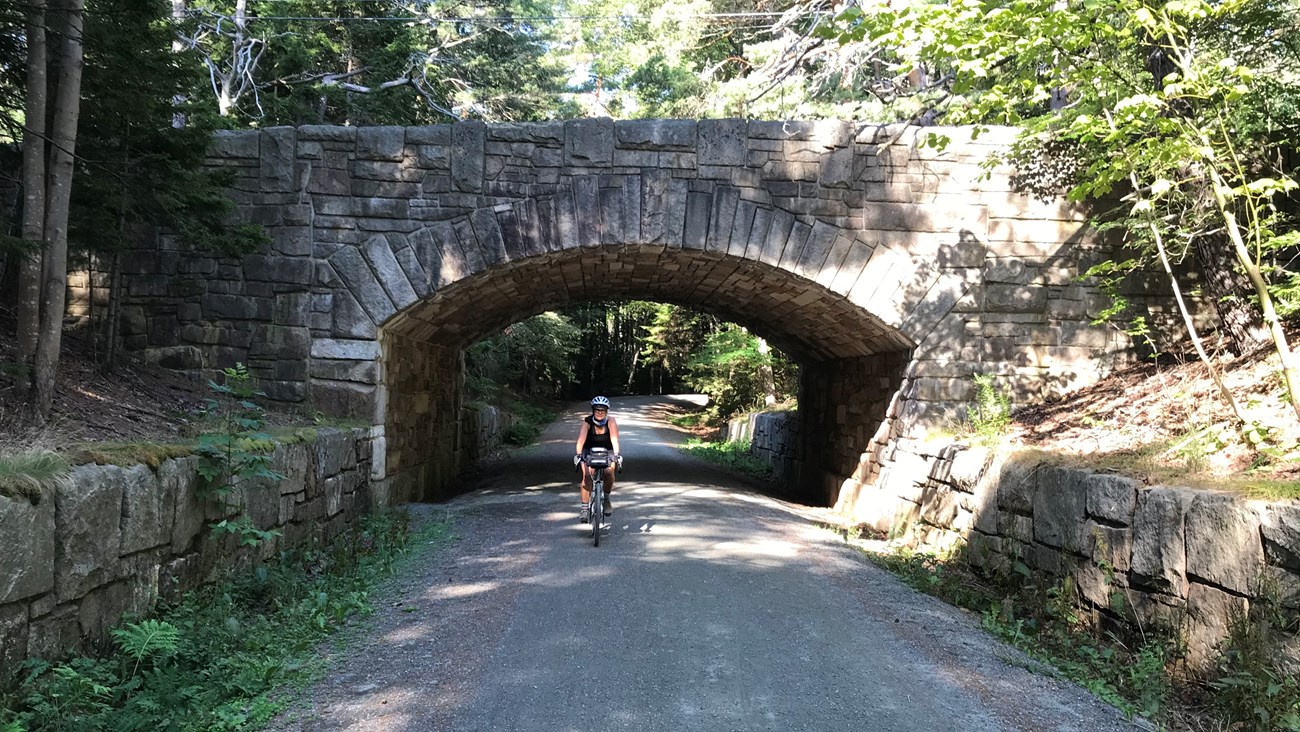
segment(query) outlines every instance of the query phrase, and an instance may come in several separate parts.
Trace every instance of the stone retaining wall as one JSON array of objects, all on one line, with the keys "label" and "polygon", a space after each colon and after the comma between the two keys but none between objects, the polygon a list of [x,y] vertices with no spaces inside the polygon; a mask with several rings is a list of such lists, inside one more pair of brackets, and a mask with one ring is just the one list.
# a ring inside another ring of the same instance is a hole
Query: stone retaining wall
[{"label": "stone retaining wall", "polygon": [[[38,504],[0,497],[0,531],[5,551],[0,552],[0,669],[10,670],[27,657],[52,658],[93,647],[125,613],[147,613],[160,596],[174,596],[212,580],[226,568],[273,555],[283,548],[332,539],[385,497],[370,494],[371,443],[365,430],[322,430],[314,442],[277,447],[273,467],[288,477],[278,485],[261,482],[247,485],[222,499],[201,497],[196,457],[167,460],[155,471],[146,466],[83,465],[76,467]],[[210,523],[243,515],[261,530],[277,530],[283,534],[253,549],[239,546],[238,536],[213,533]]]},{"label": "stone retaining wall", "polygon": [[[1009,573],[1018,562],[1048,580],[1072,577],[1083,602],[1098,619],[1113,618],[1178,627],[1184,634],[1193,666],[1211,663],[1232,618],[1268,593],[1294,612],[1300,612],[1300,501],[1263,502],[1225,493],[1168,486],[1146,486],[1130,478],[1087,470],[1053,466],[944,441],[897,440],[873,460],[877,466],[872,481],[845,480],[834,508],[849,521],[941,551],[965,546],[963,557],[976,569],[990,576]],[[799,429],[790,413],[752,413],[729,424],[727,439],[750,439],[755,456],[798,465]],[[1300,665],[1300,637],[1291,637],[1286,652]]]},{"label": "stone retaining wall", "polygon": [[[373,450],[369,430],[324,430],[310,443],[279,446],[272,466],[287,477],[280,485],[253,484],[222,500],[200,498],[196,457],[168,460],[158,468],[78,465],[37,505],[0,496],[0,676],[27,657],[52,658],[93,647],[124,613],[147,613],[160,596],[175,596],[208,582],[227,568],[271,556],[286,547],[331,540],[370,509],[413,500],[384,481],[372,481],[375,460],[384,456]],[[501,446],[505,431],[516,423],[515,415],[491,406],[473,406],[461,410],[458,466],[465,467]],[[261,530],[278,530],[282,534],[254,550],[238,546],[237,536],[212,534],[209,524],[243,515]]]},{"label": "stone retaining wall", "polygon": [[462,430],[468,450],[468,458],[472,461],[477,461],[499,448],[503,444],[506,432],[518,422],[518,418],[514,414],[489,405],[470,405],[462,411]]},{"label": "stone retaining wall", "polygon": [[798,413],[791,411],[776,412],[758,412],[746,414],[731,420],[724,428],[722,436],[724,440],[748,442],[751,454],[767,464],[778,484],[787,487],[798,485],[802,467],[802,460],[797,450],[800,439]]},{"label": "stone retaining wall", "polygon": [[[1081,599],[1097,619],[1120,618],[1149,627],[1159,624],[1181,629],[1194,668],[1211,663],[1234,615],[1266,596],[1278,597],[1291,611],[1300,611],[1300,501],[1264,502],[1226,493],[1170,486],[1146,486],[1128,477],[1049,465],[1017,456],[1001,457],[988,450],[943,442],[902,441],[896,442],[873,485],[847,485],[838,505],[853,520],[939,550],[965,545],[964,557],[974,568],[990,575],[1007,574],[1019,562],[1038,575],[1059,580],[1072,577]],[[1300,638],[1291,637],[1285,651],[1300,664]]]}]

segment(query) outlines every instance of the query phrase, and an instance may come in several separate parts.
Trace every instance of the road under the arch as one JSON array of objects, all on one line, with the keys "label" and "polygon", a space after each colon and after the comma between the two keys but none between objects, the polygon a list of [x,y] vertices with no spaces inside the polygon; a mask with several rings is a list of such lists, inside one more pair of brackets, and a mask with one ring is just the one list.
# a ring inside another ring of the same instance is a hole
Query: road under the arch
[{"label": "road under the arch", "polygon": [[1134,729],[1119,713],[1078,687],[1025,670],[1033,664],[980,631],[977,619],[905,587],[819,526],[816,511],[765,497],[734,477],[677,452],[687,435],[664,421],[675,405],[669,398],[615,399],[614,414],[621,424],[627,469],[618,479],[611,530],[597,550],[576,518],[577,500],[571,461],[578,410],[546,431],[540,443],[484,470],[477,489],[446,504],[411,507],[421,514],[450,517],[457,539],[441,549],[429,549],[377,599],[377,618],[334,654],[327,676],[272,729],[405,731],[732,730],[1075,730],[1093,732]]}]

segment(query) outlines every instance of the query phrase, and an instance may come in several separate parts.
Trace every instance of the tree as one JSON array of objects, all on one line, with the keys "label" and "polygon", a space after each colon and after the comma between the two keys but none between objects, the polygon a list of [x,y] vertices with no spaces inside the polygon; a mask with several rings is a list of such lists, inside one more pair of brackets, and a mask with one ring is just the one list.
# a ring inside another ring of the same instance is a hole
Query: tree
[{"label": "tree", "polygon": [[[231,256],[250,251],[267,239],[260,228],[251,224],[229,225],[234,206],[226,194],[233,176],[203,166],[211,135],[211,116],[196,115],[182,100],[194,85],[195,73],[170,47],[173,29],[168,6],[159,0],[95,0],[86,28],[86,69],[83,87],[83,111],[70,235],[73,246],[108,267],[108,312],[103,314],[102,367],[111,370],[116,352],[120,283],[120,252],[161,230],[198,249]],[[182,128],[172,125],[178,112],[189,120]]]},{"label": "tree", "polygon": [[750,19],[724,14],[753,12],[759,6],[751,0],[643,0],[618,8],[617,14],[602,0],[567,0],[556,7],[569,19],[561,22],[551,53],[574,72],[572,90],[590,115],[649,118],[710,116],[726,112],[714,94],[722,83],[745,74],[752,64],[746,57],[746,48],[763,30]]},{"label": "tree", "polygon": [[27,245],[15,251],[18,258],[17,286],[17,357],[19,365],[27,370],[30,391],[35,389],[31,374],[39,341],[42,286],[42,248],[44,244],[46,178],[45,174],[47,90],[46,10],[44,0],[33,0],[28,9],[27,31],[26,88],[24,115],[22,171],[23,208],[21,239]]},{"label": "tree", "polygon": [[[65,4],[57,7],[59,50],[57,57],[57,78],[51,99],[46,97],[44,80],[50,82],[47,61],[38,44],[35,52],[28,46],[29,112],[37,113],[28,119],[24,132],[25,160],[24,165],[26,200],[34,212],[25,215],[24,232],[35,232],[35,203],[45,196],[42,235],[43,249],[36,298],[30,297],[36,273],[34,264],[20,269],[19,328],[21,349],[32,341],[28,329],[35,325],[34,350],[31,354],[29,405],[37,419],[49,419],[60,357],[67,276],[69,208],[72,190],[82,71],[84,10],[83,0],[65,0]],[[47,125],[38,107],[48,102],[53,102]],[[41,171],[33,160],[40,154],[48,158],[48,167]],[[31,27],[41,24],[34,5]],[[29,355],[20,349],[20,359]]]},{"label": "tree", "polygon": [[424,124],[461,117],[502,121],[544,118],[557,108],[560,70],[544,60],[546,34],[536,25],[513,17],[536,15],[540,12],[517,0],[497,0],[489,4],[445,3],[413,14],[410,4],[394,0],[361,4],[332,0],[292,0],[249,8],[244,0],[203,0],[190,4],[185,41],[209,70],[209,90],[196,96],[215,99],[226,126],[257,120],[258,125],[320,123],[347,124]]},{"label": "tree", "polygon": [[[929,113],[949,123],[996,123],[1022,126],[1022,149],[1070,149],[1074,159],[1065,176],[1071,197],[1079,199],[1124,193],[1129,204],[1123,219],[1132,243],[1150,258],[1168,262],[1185,254],[1193,242],[1209,242],[1220,232],[1234,264],[1250,283],[1260,319],[1268,329],[1282,363],[1283,377],[1294,409],[1300,417],[1300,378],[1273,297],[1295,279],[1280,255],[1296,244],[1277,202],[1297,185],[1277,152],[1296,143],[1295,99],[1300,99],[1300,80],[1295,73],[1297,9],[1293,4],[1263,0],[1153,2],[1146,0],[1025,0],[1008,5],[962,0],[944,4],[904,3],[849,7],[817,35],[889,67],[901,86],[915,91]],[[908,77],[926,80],[919,84],[901,82]],[[1186,317],[1193,342],[1200,340]]]},{"label": "tree", "polygon": [[476,344],[467,351],[466,362],[470,392],[481,399],[498,400],[504,398],[499,387],[504,386],[525,397],[536,399],[556,398],[574,377],[574,357],[578,349],[579,331],[573,323],[560,314],[549,312],[516,323]]}]

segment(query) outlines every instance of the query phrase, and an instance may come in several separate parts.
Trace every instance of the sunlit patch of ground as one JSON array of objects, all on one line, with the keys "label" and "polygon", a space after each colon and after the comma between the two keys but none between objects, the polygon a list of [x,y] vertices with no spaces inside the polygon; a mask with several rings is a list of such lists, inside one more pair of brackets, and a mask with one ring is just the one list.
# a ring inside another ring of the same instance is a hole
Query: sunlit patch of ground
[{"label": "sunlit patch of ground", "polygon": [[1300,426],[1285,394],[1278,356],[1268,350],[1247,357],[1218,361],[1225,386],[1235,395],[1245,421],[1262,440],[1253,445],[1244,439],[1227,403],[1204,362],[1177,360],[1139,365],[1114,374],[1094,386],[1060,400],[1018,411],[1009,436],[1010,445],[1083,460],[1157,482],[1175,479],[1193,483],[1247,482],[1260,484],[1300,482]]}]

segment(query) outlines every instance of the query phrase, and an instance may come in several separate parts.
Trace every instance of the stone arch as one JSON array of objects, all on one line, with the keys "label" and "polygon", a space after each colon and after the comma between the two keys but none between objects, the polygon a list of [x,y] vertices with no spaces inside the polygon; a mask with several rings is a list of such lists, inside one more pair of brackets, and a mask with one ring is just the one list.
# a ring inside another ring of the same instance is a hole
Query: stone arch
[{"label": "stone arch", "polygon": [[[687,305],[745,325],[805,365],[812,393],[840,392],[841,398],[830,403],[809,398],[801,420],[837,434],[835,450],[807,444],[803,451],[829,475],[852,474],[861,453],[886,420],[888,404],[902,385],[911,349],[931,336],[968,285],[932,260],[914,257],[822,219],[805,220],[770,204],[745,198],[737,187],[713,183],[695,192],[664,175],[643,174],[616,177],[579,176],[550,195],[477,210],[404,233],[375,234],[359,246],[338,248],[328,260],[336,313],[358,338],[375,340],[350,355],[336,338],[314,343],[313,356],[330,362],[331,369],[360,370],[380,361],[371,398],[375,434],[387,459],[376,463],[399,497],[436,497],[461,464],[458,426],[462,349],[492,332],[548,308],[597,299],[650,299]],[[835,481],[808,472],[801,495],[810,500],[832,500]],[[956,231],[948,244],[935,248],[941,257],[955,257],[965,243]],[[840,401],[854,402],[856,412],[847,421]]]}]

